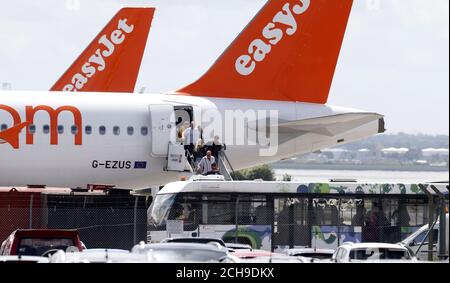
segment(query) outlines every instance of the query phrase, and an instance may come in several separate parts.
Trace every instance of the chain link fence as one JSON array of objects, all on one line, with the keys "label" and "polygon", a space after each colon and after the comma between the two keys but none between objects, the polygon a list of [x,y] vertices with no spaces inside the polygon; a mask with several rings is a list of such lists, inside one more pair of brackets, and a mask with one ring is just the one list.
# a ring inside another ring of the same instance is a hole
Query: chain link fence
[{"label": "chain link fence", "polygon": [[[437,217],[438,212],[430,208],[430,204],[426,196],[408,197],[366,196],[362,197],[334,196],[325,197],[315,196],[295,197],[259,195],[238,195],[220,196],[216,194],[180,195],[167,212],[161,211],[160,223],[147,225],[147,219],[152,218],[147,209],[152,201],[150,197],[127,194],[85,193],[56,194],[40,193],[16,193],[0,194],[0,242],[16,229],[44,228],[71,229],[79,230],[81,238],[87,248],[110,248],[129,249],[140,241],[157,241],[168,236],[163,219],[183,221],[184,236],[192,236],[221,238],[227,242],[248,244],[255,248],[275,251],[298,247],[328,248],[334,249],[345,242],[374,242],[397,243]],[[155,237],[157,231],[161,232],[159,238]]]},{"label": "chain link fence", "polygon": [[[252,245],[255,249],[263,249],[275,251],[281,251],[291,248],[307,247],[312,248],[335,249],[345,242],[369,242],[398,243],[425,225],[430,222],[430,204],[426,196],[372,196],[368,195],[359,197],[339,196],[313,196],[297,197],[258,195],[222,195],[209,193],[184,195],[180,193],[170,206],[165,206],[168,211],[160,210],[155,210],[153,215],[149,215],[150,222],[153,216],[160,219],[156,223],[149,223],[149,235],[148,240],[155,242],[169,236],[164,220],[182,220],[184,224],[183,236],[193,236],[221,238],[226,242]],[[432,212],[431,219],[435,220],[438,214],[437,204]]]},{"label": "chain link fence", "polygon": [[275,221],[273,245],[286,248],[301,247],[326,248],[334,249],[345,242],[372,242],[395,243],[399,242],[422,226],[428,223],[428,215],[427,202],[423,199],[370,198],[360,199],[338,198],[277,198],[275,202]]},{"label": "chain link fence", "polygon": [[143,196],[136,196],[130,195],[127,190],[127,194],[86,193],[66,194],[26,193],[2,193],[0,200],[0,242],[6,239],[15,229],[77,229],[83,242],[87,248],[103,248],[130,249],[140,241],[145,241],[147,228],[146,222],[147,216],[147,210],[150,200]]}]

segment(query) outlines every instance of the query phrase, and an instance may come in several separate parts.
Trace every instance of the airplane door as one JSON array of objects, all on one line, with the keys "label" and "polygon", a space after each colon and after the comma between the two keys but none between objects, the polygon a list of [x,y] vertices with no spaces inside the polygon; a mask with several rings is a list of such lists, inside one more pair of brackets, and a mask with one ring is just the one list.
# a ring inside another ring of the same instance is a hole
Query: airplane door
[{"label": "airplane door", "polygon": [[152,148],[152,155],[158,157],[164,157],[168,156],[169,144],[170,142],[174,143],[176,140],[175,114],[173,105],[165,104],[161,105],[150,105],[149,108],[150,113],[150,117]]}]

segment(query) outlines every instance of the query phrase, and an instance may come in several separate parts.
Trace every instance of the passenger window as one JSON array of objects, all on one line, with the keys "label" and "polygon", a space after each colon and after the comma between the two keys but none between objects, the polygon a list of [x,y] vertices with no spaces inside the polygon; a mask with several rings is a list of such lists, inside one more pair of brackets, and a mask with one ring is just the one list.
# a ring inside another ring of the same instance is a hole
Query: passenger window
[{"label": "passenger window", "polygon": [[64,126],[62,125],[58,125],[58,132],[59,134],[63,134],[64,132]]},{"label": "passenger window", "polygon": [[50,132],[50,128],[49,125],[44,125],[43,128],[43,132],[44,134],[48,134]]},{"label": "passenger window", "polygon": [[105,126],[101,126],[100,125],[99,130],[100,135],[105,135],[106,133],[106,127]]},{"label": "passenger window", "polygon": [[0,128],[2,130],[0,131],[5,131],[8,127],[6,124],[2,124]]},{"label": "passenger window", "polygon": [[71,133],[75,135],[78,133],[78,127],[76,125],[72,125],[74,126],[71,126]]},{"label": "passenger window", "polygon": [[131,136],[132,135],[134,134],[134,128],[131,126],[130,125],[127,129],[127,134]]},{"label": "passenger window", "polygon": [[144,126],[142,127],[141,128],[141,135],[146,136],[148,135],[148,127]]},{"label": "passenger window", "polygon": [[235,200],[230,197],[232,196],[217,196],[207,195],[207,223],[202,223],[205,224],[230,225],[234,225],[236,221],[235,214],[236,210],[235,206],[236,204]]},{"label": "passenger window", "polygon": [[119,135],[120,133],[120,127],[118,126],[114,126],[113,129],[113,134],[115,135]]},{"label": "passenger window", "polygon": [[34,124],[30,124],[28,128],[29,132],[29,133],[34,134],[36,131],[36,126]]},{"label": "passenger window", "polygon": [[90,126],[86,126],[85,128],[85,132],[87,135],[91,135],[92,133],[92,127]]}]

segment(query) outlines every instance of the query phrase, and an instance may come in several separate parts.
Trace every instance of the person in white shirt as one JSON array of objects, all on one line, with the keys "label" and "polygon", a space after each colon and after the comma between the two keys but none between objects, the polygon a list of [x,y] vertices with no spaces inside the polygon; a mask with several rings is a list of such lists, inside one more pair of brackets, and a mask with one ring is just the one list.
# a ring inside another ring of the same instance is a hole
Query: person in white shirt
[{"label": "person in white shirt", "polygon": [[199,164],[198,168],[197,173],[203,175],[207,174],[207,173],[212,171],[212,164],[216,163],[214,156],[212,156],[212,152],[211,151],[207,151],[206,156],[202,158],[202,159]]},{"label": "person in white shirt", "polygon": [[195,127],[195,123],[193,121],[189,126],[189,127],[185,129],[183,133],[183,137],[185,142],[185,145],[195,145],[196,143],[200,138],[200,133],[198,129],[198,128]]},{"label": "person in white shirt", "polygon": [[183,134],[184,144],[184,148],[186,151],[189,163],[193,164],[192,163],[192,157],[194,153],[194,149],[196,143],[200,137],[200,135],[199,130],[195,127],[195,123],[193,122],[192,122],[189,127],[184,130]]}]

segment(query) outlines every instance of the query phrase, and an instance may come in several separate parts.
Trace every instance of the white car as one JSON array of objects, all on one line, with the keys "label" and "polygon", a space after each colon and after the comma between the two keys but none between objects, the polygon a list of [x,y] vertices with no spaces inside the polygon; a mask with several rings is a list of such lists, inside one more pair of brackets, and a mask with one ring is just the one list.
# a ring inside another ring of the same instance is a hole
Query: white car
[{"label": "white car", "polygon": [[238,258],[228,253],[228,249],[215,242],[209,244],[187,243],[170,243],[148,244],[142,242],[132,248],[132,254],[146,255],[150,262],[165,263],[203,263],[207,262],[209,263],[213,262],[220,263],[232,263],[239,262]]},{"label": "white car", "polygon": [[362,262],[368,262],[372,263],[381,262],[388,262],[392,263],[399,262],[417,262],[417,260],[406,247],[398,244],[376,243],[353,243],[347,242],[338,247],[333,255],[331,261],[339,263]]},{"label": "white car", "polygon": [[88,249],[81,252],[65,252],[61,250],[52,255],[50,259],[50,263],[143,263],[148,262],[148,258],[144,255],[138,254],[133,254],[126,250],[110,249]]},{"label": "white car", "polygon": [[45,263],[49,263],[49,258],[45,257],[33,256],[10,255],[6,256],[0,256],[0,263]]},{"label": "white car", "polygon": [[[438,261],[439,250],[440,246],[440,221],[437,221],[431,233],[429,231],[429,225],[425,225],[420,228],[415,232],[399,243],[404,246],[409,248],[413,254],[416,254],[418,260],[427,261],[428,259],[428,254],[429,244],[427,236],[430,234],[432,234],[433,243],[432,247],[433,255],[433,260]],[[448,235],[449,223],[449,216],[450,215],[446,214],[446,219],[445,223],[446,231],[446,239],[444,247],[445,248],[444,253],[448,256],[449,239]]]}]

